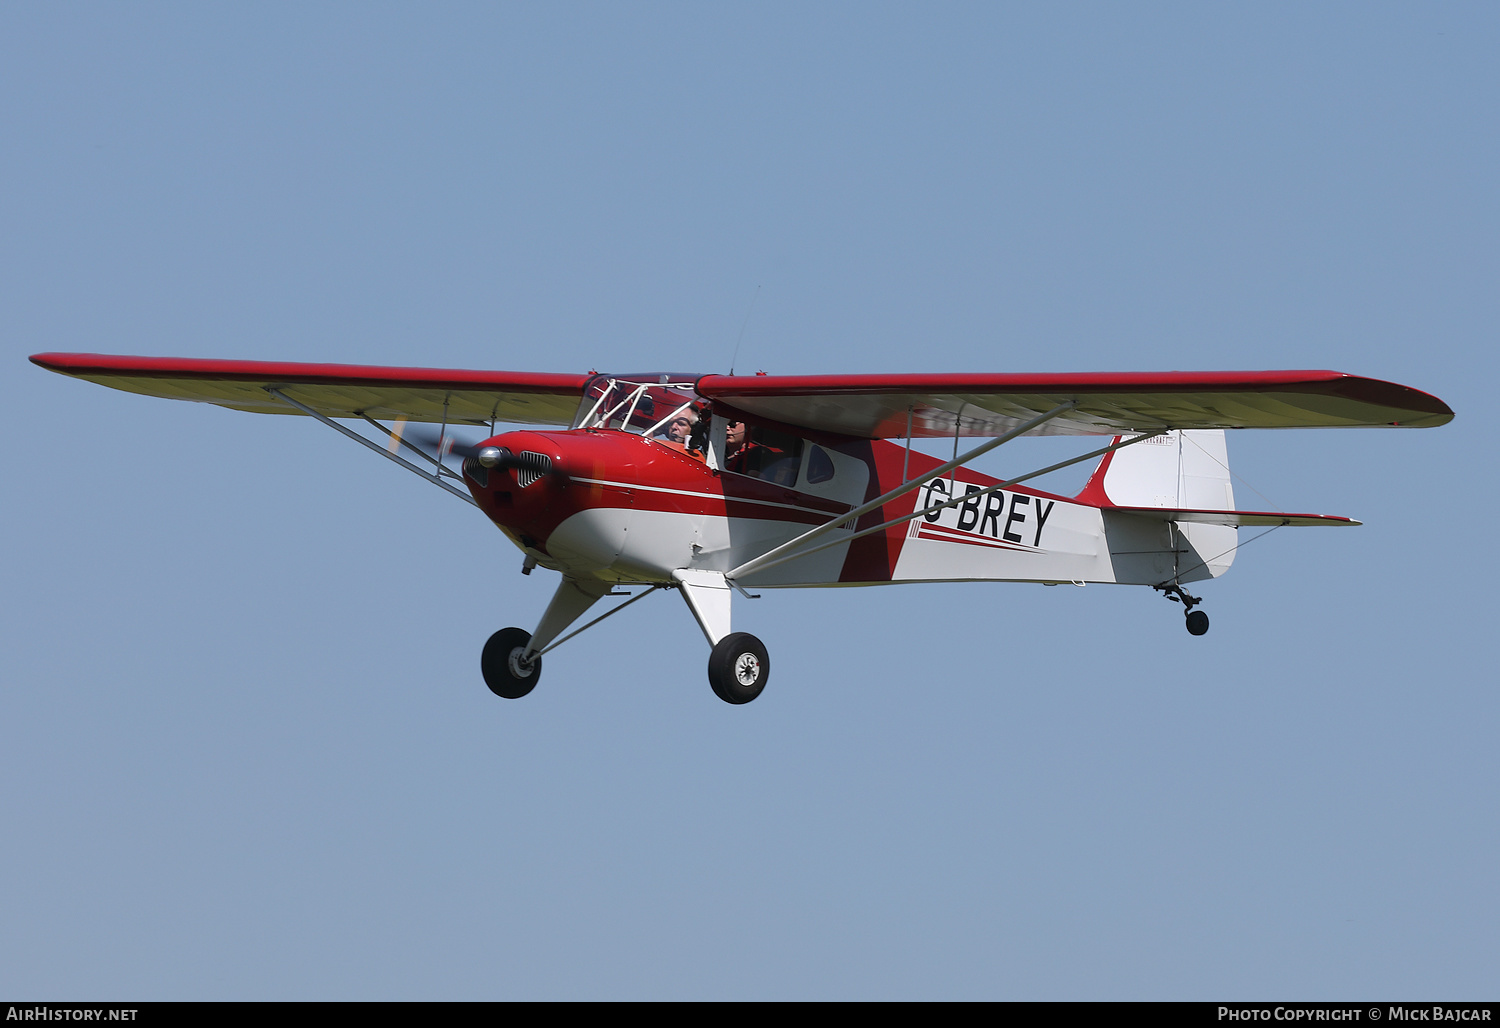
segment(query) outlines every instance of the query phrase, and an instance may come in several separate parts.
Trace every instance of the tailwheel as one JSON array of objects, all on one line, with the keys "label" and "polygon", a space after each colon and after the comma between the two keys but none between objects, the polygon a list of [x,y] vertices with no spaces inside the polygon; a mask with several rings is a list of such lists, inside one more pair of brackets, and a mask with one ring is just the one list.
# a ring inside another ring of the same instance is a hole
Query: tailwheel
[{"label": "tailwheel", "polygon": [[540,655],[533,655],[529,661],[521,658],[532,635],[521,629],[512,627],[498,631],[491,636],[484,646],[481,659],[481,670],[487,686],[496,695],[510,700],[526,696],[535,686],[540,676],[541,660]]},{"label": "tailwheel", "polygon": [[1194,636],[1203,636],[1209,629],[1209,618],[1205,612],[1191,609],[1202,602],[1201,598],[1192,595],[1175,583],[1163,583],[1152,587],[1161,592],[1170,601],[1183,603],[1185,610],[1185,624],[1189,633]]},{"label": "tailwheel", "polygon": [[723,638],[713,647],[708,666],[708,677],[715,694],[727,703],[744,704],[756,699],[763,690],[769,675],[769,661],[766,649],[758,638],[748,633],[733,633]]}]

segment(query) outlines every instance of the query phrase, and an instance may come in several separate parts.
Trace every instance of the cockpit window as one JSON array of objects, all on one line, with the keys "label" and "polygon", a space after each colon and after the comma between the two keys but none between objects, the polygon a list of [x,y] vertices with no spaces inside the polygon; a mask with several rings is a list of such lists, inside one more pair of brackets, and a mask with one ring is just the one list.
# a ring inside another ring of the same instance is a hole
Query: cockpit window
[{"label": "cockpit window", "polygon": [[704,458],[709,422],[708,405],[696,397],[693,376],[664,374],[624,376],[598,375],[586,386],[583,399],[573,422],[572,428],[608,428],[632,432],[654,439],[700,460]]},{"label": "cockpit window", "polygon": [[689,418],[689,435],[697,417],[697,401],[691,378],[663,375],[625,377],[597,376],[588,384],[572,428],[614,428],[664,439],[669,438],[674,419]]}]

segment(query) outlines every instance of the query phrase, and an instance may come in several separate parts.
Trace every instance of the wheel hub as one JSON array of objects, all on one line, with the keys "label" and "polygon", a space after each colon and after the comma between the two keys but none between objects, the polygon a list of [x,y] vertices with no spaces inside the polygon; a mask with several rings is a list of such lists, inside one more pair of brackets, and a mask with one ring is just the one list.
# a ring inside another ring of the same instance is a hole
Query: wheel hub
[{"label": "wheel hub", "polygon": [[754,684],[760,675],[760,662],[754,653],[742,653],[735,662],[735,677],[742,686],[749,686]]},{"label": "wheel hub", "polygon": [[532,676],[536,666],[534,661],[523,661],[524,647],[517,647],[511,650],[508,660],[509,668],[513,676],[519,679],[524,679]]}]

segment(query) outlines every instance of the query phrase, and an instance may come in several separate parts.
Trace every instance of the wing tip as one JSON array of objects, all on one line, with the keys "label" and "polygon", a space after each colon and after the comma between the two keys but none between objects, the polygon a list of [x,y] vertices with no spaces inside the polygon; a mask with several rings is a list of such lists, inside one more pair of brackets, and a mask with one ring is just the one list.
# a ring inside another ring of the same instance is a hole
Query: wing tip
[{"label": "wing tip", "polygon": [[73,355],[51,352],[44,352],[31,355],[28,359],[31,363],[47,370],[66,374],[65,362],[61,359]]}]

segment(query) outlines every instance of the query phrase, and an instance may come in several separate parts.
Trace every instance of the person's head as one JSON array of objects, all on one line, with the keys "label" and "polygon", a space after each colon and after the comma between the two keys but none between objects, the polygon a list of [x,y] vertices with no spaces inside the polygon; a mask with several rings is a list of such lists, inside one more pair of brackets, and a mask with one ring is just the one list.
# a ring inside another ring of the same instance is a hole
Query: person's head
[{"label": "person's head", "polygon": [[666,430],[666,436],[669,440],[680,443],[685,443],[689,440],[695,421],[694,416],[689,412],[684,412],[674,416],[668,424]]},{"label": "person's head", "polygon": [[726,424],[726,444],[729,452],[732,453],[746,442],[746,426],[741,422],[729,420]]}]

